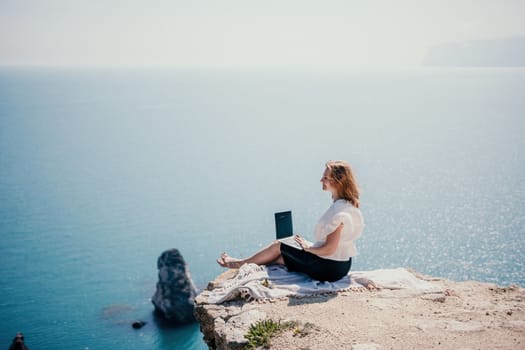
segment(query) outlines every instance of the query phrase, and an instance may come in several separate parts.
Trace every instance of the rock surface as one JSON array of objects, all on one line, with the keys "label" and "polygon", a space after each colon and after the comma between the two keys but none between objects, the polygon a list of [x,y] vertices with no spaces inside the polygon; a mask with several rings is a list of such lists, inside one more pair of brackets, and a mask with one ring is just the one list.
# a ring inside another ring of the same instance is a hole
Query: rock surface
[{"label": "rock surface", "polygon": [[140,329],[146,325],[148,323],[144,321],[134,321],[132,324],[132,328],[136,329]]},{"label": "rock surface", "polygon": [[[293,298],[265,303],[248,303],[241,300],[232,301],[218,305],[205,304],[202,292],[197,298],[195,313],[205,340],[211,349],[241,349],[246,343],[244,337],[250,324],[268,318],[278,321],[298,321],[298,327],[282,333],[271,341],[271,349],[483,349],[525,349],[525,289],[516,286],[502,287],[492,284],[471,281],[457,282],[415,274],[438,285],[443,292],[422,295],[410,290],[349,291],[336,294],[297,299]],[[231,277],[235,270],[228,270],[207,287],[212,288],[219,280]]]},{"label": "rock surface", "polygon": [[29,350],[29,348],[25,345],[24,340],[24,336],[21,332],[17,333],[13,340],[11,346],[10,344],[9,350]]},{"label": "rock surface", "polygon": [[157,262],[159,272],[158,275],[159,279],[155,293],[152,298],[152,302],[155,307],[155,311],[166,319],[178,323],[186,323],[195,321],[194,314],[195,303],[194,301],[197,294],[197,291],[189,273],[187,266],[180,252],[176,249],[171,249],[162,253]]}]

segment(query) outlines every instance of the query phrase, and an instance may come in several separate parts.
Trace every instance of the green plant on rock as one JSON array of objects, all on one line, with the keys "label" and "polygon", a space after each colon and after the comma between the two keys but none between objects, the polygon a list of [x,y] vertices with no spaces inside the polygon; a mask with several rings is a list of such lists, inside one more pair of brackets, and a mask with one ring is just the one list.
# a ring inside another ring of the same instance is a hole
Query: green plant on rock
[{"label": "green plant on rock", "polygon": [[250,349],[254,349],[259,347],[270,348],[270,338],[285,330],[292,328],[296,326],[296,322],[276,322],[271,319],[265,319],[267,320],[262,320],[250,325],[249,329],[245,337],[248,341],[247,348]]}]

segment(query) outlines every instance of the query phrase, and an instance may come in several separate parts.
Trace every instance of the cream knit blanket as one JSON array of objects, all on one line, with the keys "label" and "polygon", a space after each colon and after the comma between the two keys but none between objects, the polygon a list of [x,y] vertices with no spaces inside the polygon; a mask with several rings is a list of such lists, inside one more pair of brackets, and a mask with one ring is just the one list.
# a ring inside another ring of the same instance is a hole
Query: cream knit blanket
[{"label": "cream knit blanket", "polygon": [[313,280],[305,274],[286,271],[286,267],[279,265],[261,266],[253,264],[244,264],[233,278],[223,281],[219,286],[207,293],[207,303],[217,304],[240,297],[249,301],[255,300],[262,301],[287,297],[300,297],[354,290],[361,290],[365,288],[390,289],[394,290],[405,289],[420,293],[435,293],[441,291],[439,287],[429,282],[419,278],[409,271],[403,268],[366,271],[357,271],[351,272],[339,281],[333,282],[322,282]]}]

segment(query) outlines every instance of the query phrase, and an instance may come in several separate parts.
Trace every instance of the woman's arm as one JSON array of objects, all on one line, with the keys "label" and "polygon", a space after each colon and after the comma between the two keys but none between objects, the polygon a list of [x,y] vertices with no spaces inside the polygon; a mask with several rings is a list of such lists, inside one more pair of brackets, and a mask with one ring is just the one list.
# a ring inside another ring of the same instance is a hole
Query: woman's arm
[{"label": "woman's arm", "polygon": [[297,237],[296,235],[296,240],[303,248],[306,251],[322,257],[331,255],[335,252],[338,246],[340,240],[341,232],[345,224],[341,223],[333,232],[327,235],[326,240],[322,246],[316,247],[308,247],[305,243],[302,237]]}]

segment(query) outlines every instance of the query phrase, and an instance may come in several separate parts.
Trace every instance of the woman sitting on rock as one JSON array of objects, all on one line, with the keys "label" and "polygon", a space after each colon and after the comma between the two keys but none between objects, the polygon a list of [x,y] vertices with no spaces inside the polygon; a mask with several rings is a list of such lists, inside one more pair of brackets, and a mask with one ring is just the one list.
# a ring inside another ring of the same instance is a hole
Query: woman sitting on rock
[{"label": "woman sitting on rock", "polygon": [[224,252],[217,261],[219,265],[229,268],[237,268],[247,263],[254,263],[258,265],[281,264],[286,266],[289,271],[302,272],[308,274],[311,278],[321,281],[336,281],[347,275],[350,269],[352,258],[357,253],[354,242],[361,234],[364,226],[362,215],[359,209],[359,188],[349,164],[344,161],[329,161],[321,179],[322,189],[332,193],[333,203],[319,220],[315,228],[315,235],[316,243],[309,245],[307,241],[298,235],[294,236],[295,240],[300,246],[302,250],[290,246],[279,241],[275,241],[249,258],[239,259],[231,257]]}]

